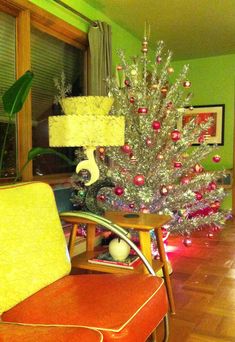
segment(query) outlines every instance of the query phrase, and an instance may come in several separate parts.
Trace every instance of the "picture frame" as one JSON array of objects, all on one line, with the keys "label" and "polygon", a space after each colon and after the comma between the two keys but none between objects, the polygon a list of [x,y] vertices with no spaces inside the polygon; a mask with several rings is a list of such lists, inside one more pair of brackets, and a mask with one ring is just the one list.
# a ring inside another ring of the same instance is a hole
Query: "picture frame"
[{"label": "picture frame", "polygon": [[[207,144],[212,145],[216,144],[219,145],[224,145],[224,124],[225,104],[217,104],[215,105],[204,105],[200,106],[200,105],[195,106],[186,108],[185,112],[183,113],[181,123],[180,121],[178,129],[182,129],[192,118],[196,118],[196,123],[200,124],[206,121],[210,118],[213,118],[214,120],[211,126],[207,131],[202,134],[206,140]],[[199,141],[194,141],[191,145],[199,145]]]}]

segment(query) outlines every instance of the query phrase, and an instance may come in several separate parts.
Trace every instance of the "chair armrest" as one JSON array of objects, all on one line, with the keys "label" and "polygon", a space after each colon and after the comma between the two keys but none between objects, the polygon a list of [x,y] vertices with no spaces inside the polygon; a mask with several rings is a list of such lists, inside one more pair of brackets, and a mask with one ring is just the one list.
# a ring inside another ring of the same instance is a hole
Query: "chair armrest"
[{"label": "chair armrest", "polygon": [[72,211],[68,212],[64,212],[60,213],[60,217],[61,219],[65,219],[65,217],[70,217],[77,218],[77,223],[79,223],[79,219],[82,218],[96,223],[106,228],[117,235],[122,239],[135,251],[142,261],[146,267],[149,273],[153,275],[153,276],[157,276],[156,275],[152,267],[146,258],[136,245],[128,238],[128,232],[124,229],[108,220],[100,216],[96,215],[92,213],[80,211]]}]

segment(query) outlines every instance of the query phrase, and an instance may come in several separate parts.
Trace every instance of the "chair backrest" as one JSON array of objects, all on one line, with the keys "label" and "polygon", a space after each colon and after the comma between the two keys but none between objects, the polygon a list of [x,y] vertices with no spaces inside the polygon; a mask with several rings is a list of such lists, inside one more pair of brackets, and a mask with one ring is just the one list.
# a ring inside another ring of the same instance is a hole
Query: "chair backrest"
[{"label": "chair backrest", "polygon": [[66,244],[59,217],[52,189],[49,185],[39,182],[34,182],[30,183],[22,183],[17,185],[5,186],[0,187],[0,314],[10,308],[39,290],[66,275],[70,272],[71,266]]}]

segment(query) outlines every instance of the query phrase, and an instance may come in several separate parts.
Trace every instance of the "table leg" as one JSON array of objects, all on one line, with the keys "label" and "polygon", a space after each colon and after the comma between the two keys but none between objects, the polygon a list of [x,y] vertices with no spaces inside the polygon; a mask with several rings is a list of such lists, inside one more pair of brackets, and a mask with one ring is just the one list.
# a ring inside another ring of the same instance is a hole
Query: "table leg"
[{"label": "table leg", "polygon": [[[149,262],[152,267],[152,261],[151,244],[151,240],[149,231],[141,231],[141,230],[139,231],[140,247],[142,252],[146,258]],[[149,273],[146,267],[144,267],[144,273],[149,274]]]},{"label": "table leg", "polygon": [[86,243],[86,250],[88,251],[92,251],[94,250],[95,242],[95,236],[96,228],[96,224],[90,223],[87,224],[87,228],[86,232],[87,230]]},{"label": "table leg", "polygon": [[75,223],[75,225],[74,223],[71,231],[68,245],[68,249],[70,257],[71,259],[73,256],[74,248],[76,237],[77,230],[78,226],[79,225]]},{"label": "table leg", "polygon": [[165,249],[163,241],[162,232],[161,228],[156,228],[155,230],[155,234],[157,241],[158,249],[160,257],[160,259],[163,263],[163,273],[164,279],[166,286],[168,297],[171,313],[175,313],[175,307],[173,294],[172,290],[171,283],[169,275],[167,261],[165,251]]}]

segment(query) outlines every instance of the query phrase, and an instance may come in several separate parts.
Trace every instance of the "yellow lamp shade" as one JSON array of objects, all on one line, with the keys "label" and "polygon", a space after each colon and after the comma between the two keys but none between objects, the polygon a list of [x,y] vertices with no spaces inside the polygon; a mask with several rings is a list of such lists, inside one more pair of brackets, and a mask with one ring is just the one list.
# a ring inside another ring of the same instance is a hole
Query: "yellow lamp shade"
[{"label": "yellow lamp shade", "polygon": [[78,97],[69,97],[61,99],[60,103],[65,114],[68,115],[81,115],[88,114],[103,115],[107,115],[110,110],[114,100],[112,97],[102,96],[82,96]]},{"label": "yellow lamp shade", "polygon": [[54,147],[85,146],[119,146],[124,145],[124,117],[110,116],[99,116],[90,114],[88,115],[71,115],[55,116],[49,117],[49,136],[50,146]]}]

